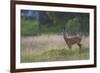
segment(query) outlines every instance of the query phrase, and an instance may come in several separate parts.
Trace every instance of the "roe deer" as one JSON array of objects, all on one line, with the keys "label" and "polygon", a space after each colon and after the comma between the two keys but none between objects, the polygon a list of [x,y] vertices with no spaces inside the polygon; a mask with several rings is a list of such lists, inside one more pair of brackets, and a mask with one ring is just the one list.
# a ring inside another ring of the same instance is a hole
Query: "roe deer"
[{"label": "roe deer", "polygon": [[63,37],[65,41],[69,48],[72,48],[72,45],[77,44],[78,45],[80,49],[80,54],[81,52],[81,39],[82,41],[81,37],[77,36],[69,37],[66,35],[65,30],[63,33]]}]

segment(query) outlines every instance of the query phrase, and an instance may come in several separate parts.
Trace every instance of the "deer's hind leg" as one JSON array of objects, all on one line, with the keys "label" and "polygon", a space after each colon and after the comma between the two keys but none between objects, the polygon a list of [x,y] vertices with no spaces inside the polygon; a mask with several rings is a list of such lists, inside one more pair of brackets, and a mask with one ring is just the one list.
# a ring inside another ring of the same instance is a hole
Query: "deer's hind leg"
[{"label": "deer's hind leg", "polygon": [[80,43],[77,44],[81,49],[82,45],[81,43]]},{"label": "deer's hind leg", "polygon": [[76,44],[79,46],[80,50],[80,55],[82,51],[82,44],[80,43]]}]

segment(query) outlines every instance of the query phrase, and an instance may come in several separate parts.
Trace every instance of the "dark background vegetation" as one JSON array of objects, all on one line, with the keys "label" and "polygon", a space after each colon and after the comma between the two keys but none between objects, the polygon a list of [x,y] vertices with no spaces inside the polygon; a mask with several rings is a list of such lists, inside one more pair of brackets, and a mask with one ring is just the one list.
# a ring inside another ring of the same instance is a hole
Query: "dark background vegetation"
[{"label": "dark background vegetation", "polygon": [[63,30],[65,27],[66,31],[66,32],[72,35],[74,35],[78,33],[82,35],[89,35],[89,13],[83,13],[67,12],[58,12],[54,11],[56,12],[52,11],[42,11],[26,10],[21,10],[21,35],[24,36],[28,36],[46,34],[55,34],[53,33],[60,34]]}]

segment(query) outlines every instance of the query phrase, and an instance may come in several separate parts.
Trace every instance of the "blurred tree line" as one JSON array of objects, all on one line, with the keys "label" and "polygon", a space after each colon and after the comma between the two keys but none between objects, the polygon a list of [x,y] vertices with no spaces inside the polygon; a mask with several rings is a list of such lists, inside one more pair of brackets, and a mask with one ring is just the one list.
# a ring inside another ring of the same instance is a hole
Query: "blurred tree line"
[{"label": "blurred tree line", "polygon": [[41,11],[25,10],[21,10],[21,32],[22,36],[27,36],[43,34],[61,34],[63,31],[63,29],[66,29],[66,32],[72,35],[74,34],[74,35],[78,33],[84,35],[89,35],[89,13],[84,13],[68,12],[64,12],[48,11]]}]

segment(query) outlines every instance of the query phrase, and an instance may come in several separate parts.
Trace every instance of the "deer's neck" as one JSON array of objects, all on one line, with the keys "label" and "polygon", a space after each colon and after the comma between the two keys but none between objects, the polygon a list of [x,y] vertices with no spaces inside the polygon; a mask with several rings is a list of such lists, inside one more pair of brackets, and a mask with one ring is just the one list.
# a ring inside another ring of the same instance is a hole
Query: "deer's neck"
[{"label": "deer's neck", "polygon": [[64,39],[68,40],[66,39],[68,39],[66,34],[65,31],[63,35]]}]

